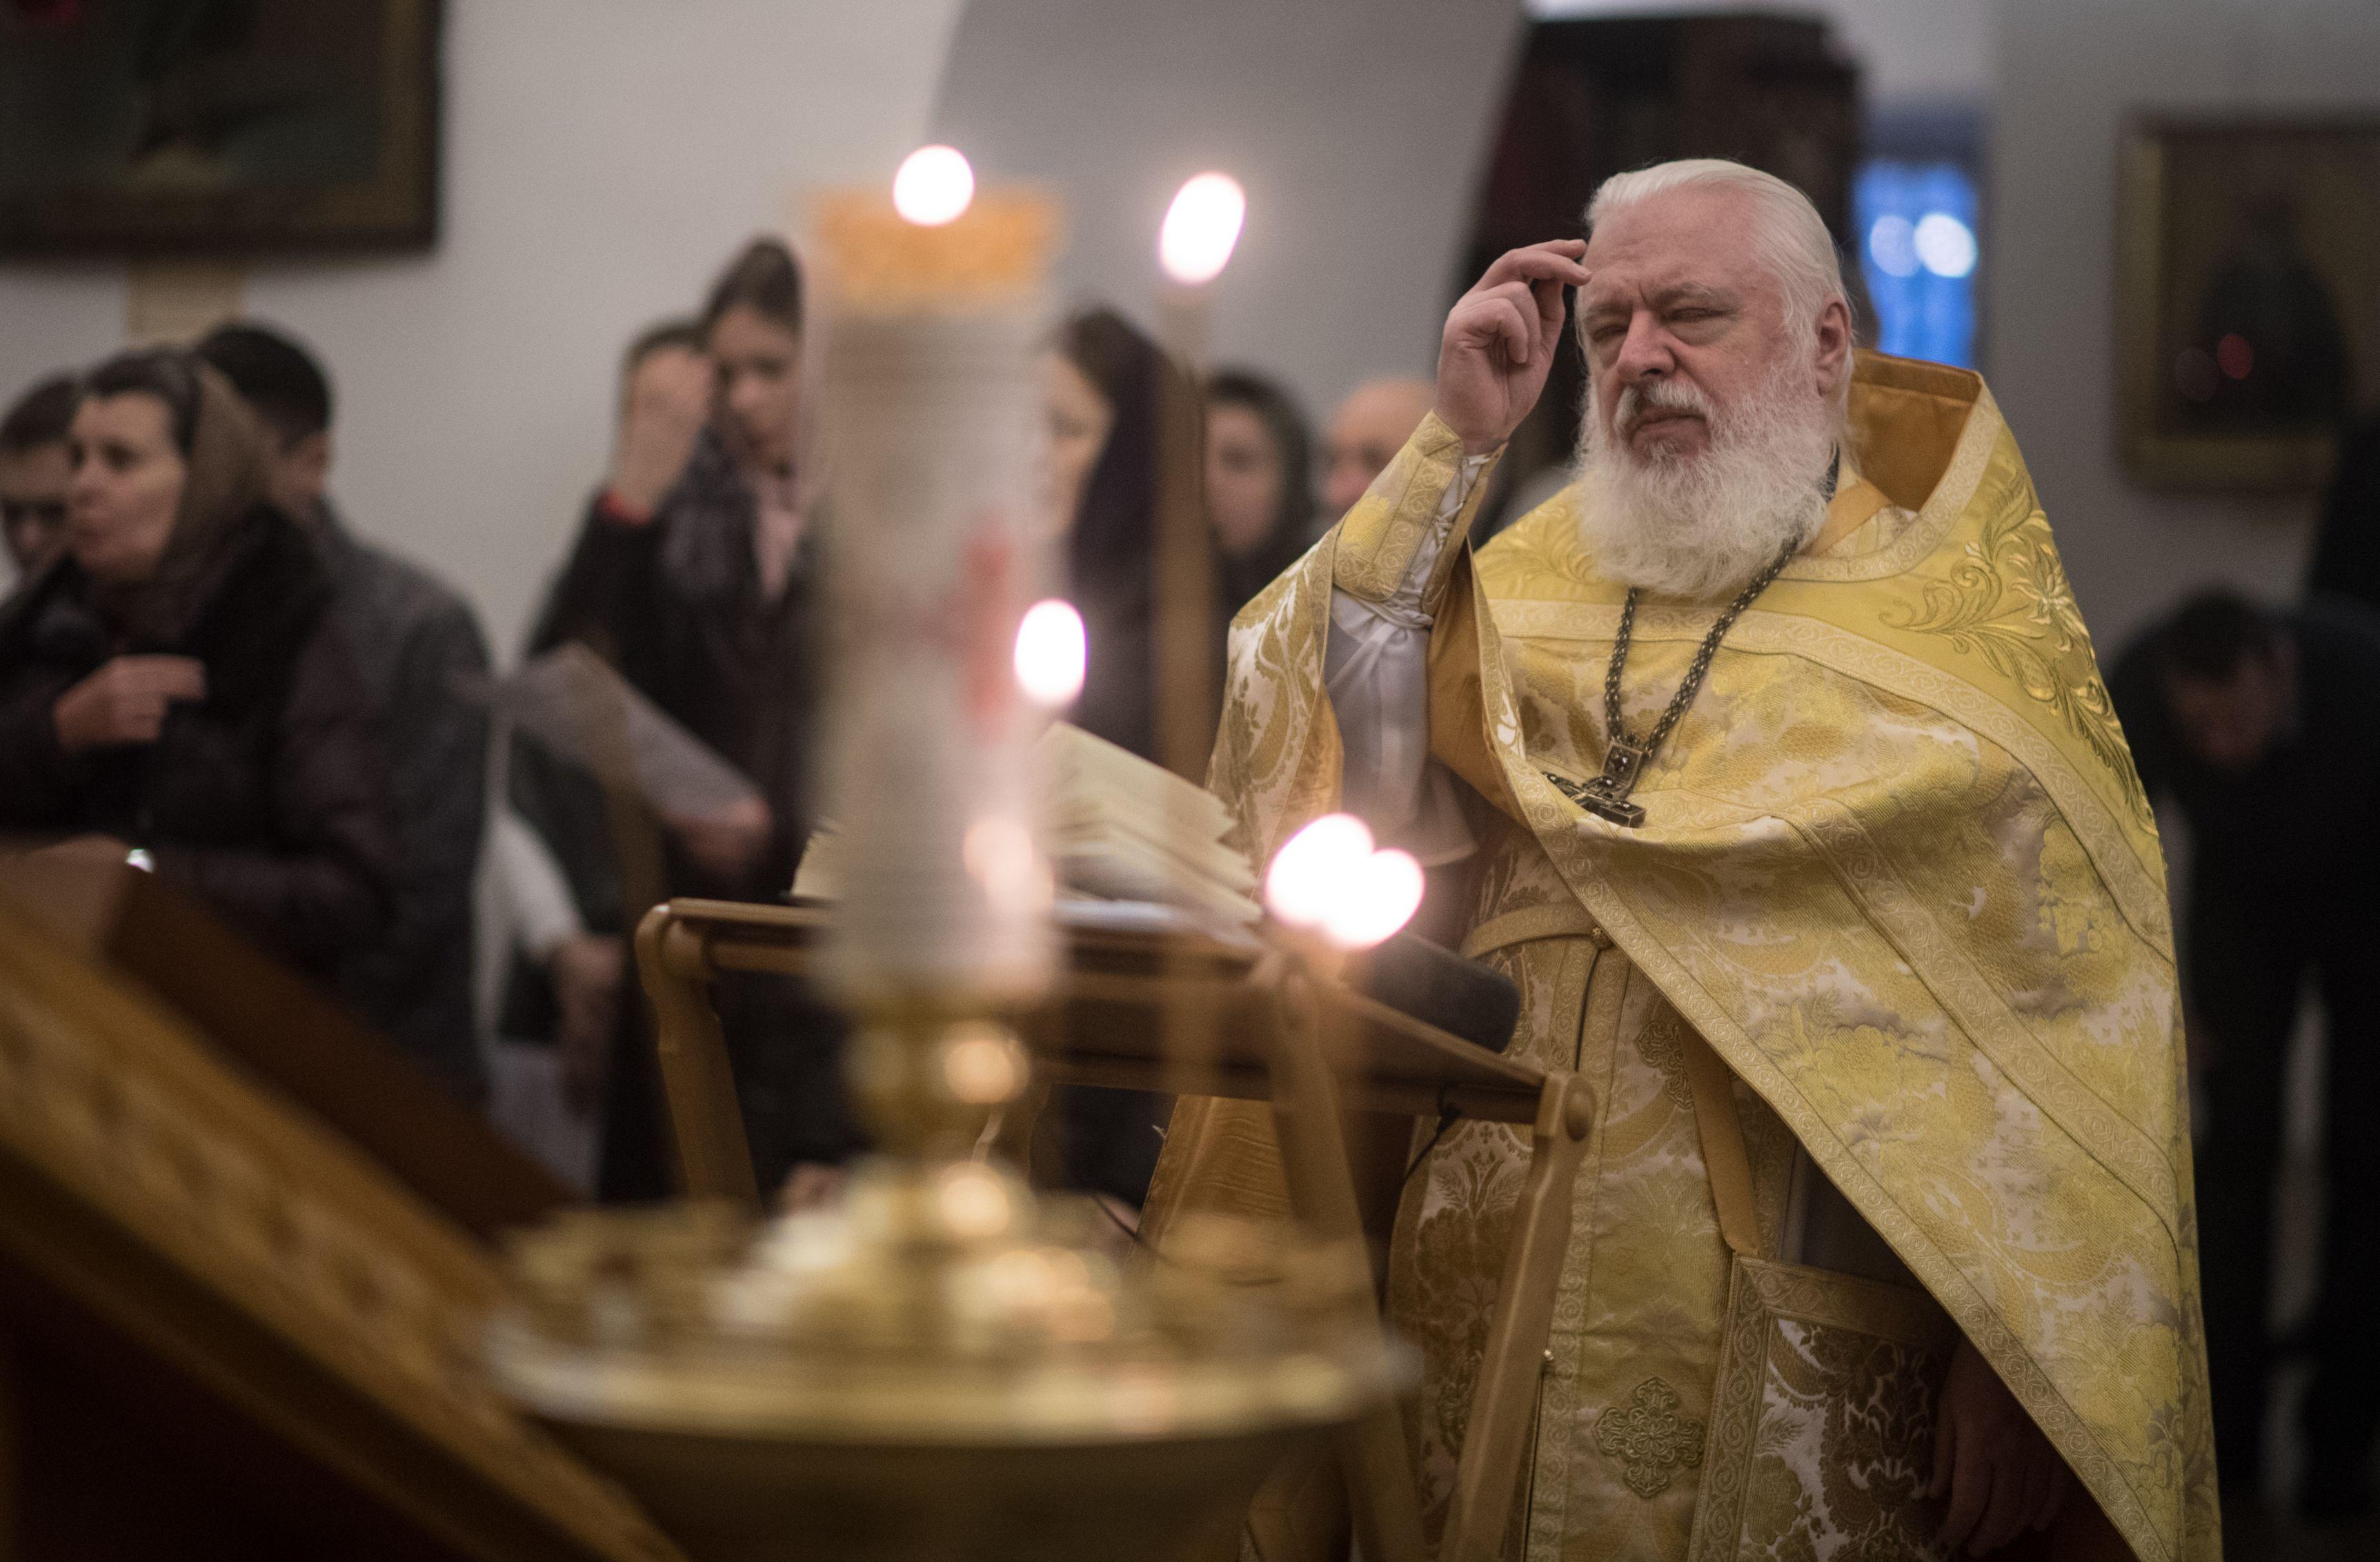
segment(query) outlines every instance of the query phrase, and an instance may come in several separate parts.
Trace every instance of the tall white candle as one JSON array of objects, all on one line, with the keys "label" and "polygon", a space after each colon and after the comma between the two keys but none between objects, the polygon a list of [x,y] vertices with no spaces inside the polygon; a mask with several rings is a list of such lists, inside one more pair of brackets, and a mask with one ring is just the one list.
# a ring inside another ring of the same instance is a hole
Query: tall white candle
[{"label": "tall white candle", "polygon": [[1036,844],[1029,746],[1036,719],[1017,684],[1015,650],[1020,616],[1048,579],[1035,508],[1039,396],[1035,360],[1048,325],[1042,282],[1057,223],[1038,198],[986,191],[949,213],[954,171],[938,152],[933,183],[912,174],[903,204],[933,223],[910,221],[884,193],[840,197],[821,208],[818,246],[830,333],[822,387],[829,467],[828,572],[832,594],[827,799],[841,832],[845,881],[829,971],[842,997],[862,1007],[913,1001],[952,1005],[1026,997],[1048,980],[1050,873]]}]

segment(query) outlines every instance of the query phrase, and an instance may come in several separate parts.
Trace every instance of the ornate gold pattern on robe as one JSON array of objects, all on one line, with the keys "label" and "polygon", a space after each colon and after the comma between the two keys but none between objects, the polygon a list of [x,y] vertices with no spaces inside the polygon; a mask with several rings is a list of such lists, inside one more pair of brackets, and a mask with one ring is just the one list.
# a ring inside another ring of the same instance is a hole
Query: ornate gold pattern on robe
[{"label": "ornate gold pattern on robe", "polygon": [[[1538,1556],[1682,1557],[1696,1494],[1691,1469],[1653,1484],[1653,1456],[1677,1445],[1641,1428],[1706,1416],[1728,1274],[1692,1120],[1664,1063],[1677,1022],[1706,1038],[1740,1081],[1765,1221],[1777,1206],[1796,1141],[1996,1368],[2143,1562],[2209,1562],[2220,1556],[2168,909],[2155,833],[2021,457],[1976,376],[1863,355],[1852,391],[1852,440],[1866,503],[1840,546],[1797,560],[1731,631],[1697,701],[1639,784],[1640,831],[1582,817],[1544,775],[1594,776],[1605,751],[1600,691],[1623,591],[1593,572],[1565,493],[1477,553],[1450,547],[1432,584],[1432,750],[1499,811],[1474,921],[1484,931],[1521,913],[1578,922],[1488,952],[1523,985],[1520,1050],[1587,1074],[1598,1103],[1517,1535]],[[1454,436],[1433,418],[1340,528],[1234,622],[1230,702],[1211,775],[1258,859],[1336,798],[1339,744],[1319,679],[1331,587],[1382,595],[1399,580],[1454,470]],[[1427,1359],[1416,1419],[1425,1498],[1443,1504],[1524,1151],[1512,1129],[1467,1124],[1446,1135],[1407,1192],[1391,1256],[1390,1311]],[[1179,1114],[1153,1202],[1279,1208],[1267,1124],[1241,1107],[1192,1102]],[[1645,726],[1680,677],[1710,611],[1650,603],[1638,613],[1625,703]]]}]

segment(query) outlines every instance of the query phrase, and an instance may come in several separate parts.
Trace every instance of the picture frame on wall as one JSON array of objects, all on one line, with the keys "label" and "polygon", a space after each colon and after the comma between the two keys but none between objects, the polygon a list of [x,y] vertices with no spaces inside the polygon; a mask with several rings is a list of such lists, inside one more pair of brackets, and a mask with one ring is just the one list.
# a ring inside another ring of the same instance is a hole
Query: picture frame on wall
[{"label": "picture frame on wall", "polygon": [[2380,402],[2380,117],[2299,116],[2222,118],[2142,115],[2126,123],[2119,153],[2115,297],[2119,440],[2127,471],[2142,486],[2177,490],[2312,491],[2327,481],[2340,432]]},{"label": "picture frame on wall", "polygon": [[384,252],[428,249],[438,234],[441,0],[0,0],[0,257],[124,258],[334,250]]}]

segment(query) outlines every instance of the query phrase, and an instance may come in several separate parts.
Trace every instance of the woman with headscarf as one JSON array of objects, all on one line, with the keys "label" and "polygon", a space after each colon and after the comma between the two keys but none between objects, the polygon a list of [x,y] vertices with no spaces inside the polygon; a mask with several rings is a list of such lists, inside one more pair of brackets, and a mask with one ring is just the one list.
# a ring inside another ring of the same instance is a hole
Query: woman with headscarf
[{"label": "woman with headscarf", "polygon": [[[672,323],[641,336],[626,360],[617,451],[529,641],[532,656],[574,641],[597,653],[662,710],[752,780],[758,797],[710,815],[645,809],[644,799],[607,799],[590,776],[522,744],[515,749],[512,801],[565,868],[592,936],[567,947],[604,956],[516,985],[514,1034],[552,1026],[572,1074],[600,1087],[602,1116],[599,1194],[615,1202],[664,1197],[671,1186],[653,1043],[635,996],[622,941],[654,898],[679,895],[772,901],[788,890],[810,828],[821,633],[816,519],[800,466],[804,279],[798,260],[780,239],[752,239],[717,278],[691,331]],[[760,1184],[812,1185],[861,1144],[841,1085],[842,1019],[800,983],[744,975],[712,984]]]},{"label": "woman with headscarf", "polygon": [[1068,593],[1085,620],[1087,653],[1086,686],[1070,717],[1075,725],[1144,757],[1155,758],[1157,719],[1154,664],[1155,567],[1161,421],[1170,406],[1196,417],[1196,395],[1183,372],[1152,340],[1113,311],[1094,308],[1067,320],[1044,362],[1050,468],[1047,501],[1064,562]]},{"label": "woman with headscarf", "polygon": [[186,352],[154,349],[113,358],[84,381],[71,427],[66,550],[0,609],[0,831],[21,836],[112,838],[295,966],[323,975],[376,934],[389,912],[395,852],[384,768],[362,686],[324,614],[333,587],[302,531],[265,500],[265,436],[226,382]]},{"label": "woman with headscarf", "polygon": [[[1158,730],[1154,663],[1155,574],[1161,422],[1169,411],[1196,420],[1197,399],[1187,377],[1152,340],[1111,310],[1096,309],[1075,315],[1062,324],[1044,365],[1049,460],[1047,502],[1065,567],[1067,593],[1086,622],[1087,670],[1083,692],[1068,718],[1078,726],[1144,757],[1154,759]],[[1061,1146],[1059,1174],[1069,1187],[1107,1194],[1136,1207],[1145,1198],[1171,1108],[1170,1097],[1148,1092],[1062,1087],[1053,1093],[1043,1119]]]},{"label": "woman with headscarf", "polygon": [[1316,540],[1317,500],[1313,482],[1311,433],[1292,396],[1271,380],[1245,370],[1223,370],[1211,375],[1206,390],[1205,495],[1217,554],[1217,611],[1223,624],[1300,557]]}]

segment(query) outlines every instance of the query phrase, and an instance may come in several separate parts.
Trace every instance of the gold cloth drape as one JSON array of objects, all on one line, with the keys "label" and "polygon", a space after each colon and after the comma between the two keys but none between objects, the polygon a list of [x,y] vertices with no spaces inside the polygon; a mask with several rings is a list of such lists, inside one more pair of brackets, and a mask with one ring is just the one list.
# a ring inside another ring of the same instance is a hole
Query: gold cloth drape
[{"label": "gold cloth drape", "polygon": [[[1593,1079],[1598,1108],[1522,1514],[1530,1556],[1682,1556],[1726,1274],[1670,1025],[1691,1024],[1728,1063],[1748,1111],[1764,1212],[1773,1221],[1795,1140],[1999,1373],[2143,1562],[2208,1562],[2220,1556],[2170,921],[2155,829],[2019,450],[1979,377],[1960,371],[1863,354],[1851,397],[1854,477],[1837,497],[1828,547],[1799,558],[1733,628],[1694,706],[1640,784],[1641,830],[1585,818],[1544,776],[1597,775],[1605,750],[1600,689],[1623,593],[1585,557],[1569,490],[1477,552],[1448,547],[1432,581],[1431,748],[1485,799],[1473,947],[1516,975],[1525,1000],[1517,1050]],[[1227,706],[1210,775],[1258,860],[1337,798],[1341,747],[1320,680],[1332,585],[1377,600],[1399,583],[1459,466],[1459,442],[1432,417],[1348,518],[1234,621]],[[1408,1187],[1390,1262],[1391,1317],[1424,1346],[1427,1380],[1415,1414],[1426,1497],[1442,1504],[1522,1153],[1511,1129],[1470,1124],[1447,1136]],[[1155,1229],[1182,1207],[1281,1208],[1269,1119],[1242,1104],[1193,1100],[1179,1111],[1151,1203]],[[1651,603],[1637,614],[1626,714],[1641,730],[1677,683],[1710,609]],[[1820,1549],[1858,1538],[1852,1511],[1818,1514]]]}]

